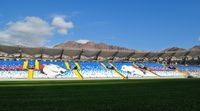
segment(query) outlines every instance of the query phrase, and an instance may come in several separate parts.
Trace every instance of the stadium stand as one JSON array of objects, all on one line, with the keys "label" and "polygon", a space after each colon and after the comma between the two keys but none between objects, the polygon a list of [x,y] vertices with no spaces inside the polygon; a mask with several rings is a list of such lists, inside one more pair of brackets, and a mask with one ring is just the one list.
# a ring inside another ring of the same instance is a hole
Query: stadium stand
[{"label": "stadium stand", "polygon": [[27,71],[24,71],[23,69],[23,65],[24,61],[22,60],[0,60],[0,78],[3,79],[18,79],[27,78],[28,76]]},{"label": "stadium stand", "polygon": [[[169,56],[172,52],[168,53],[169,52],[152,52],[127,51],[121,50],[103,50],[81,49],[64,49],[42,48],[32,48],[16,46],[0,46],[0,79],[114,79],[151,78],[185,78],[189,76],[196,77],[200,77],[200,65],[179,65],[173,64],[164,65],[161,63],[171,63],[168,61],[160,61],[160,56],[167,55]],[[199,57],[198,51],[194,53],[194,50],[191,55],[190,51],[187,51],[187,55],[183,53],[185,57],[188,55],[195,58],[191,59],[196,61],[195,57]],[[180,63],[184,60],[183,64],[187,62],[185,58],[183,59],[176,59],[175,62]],[[172,55],[176,55],[175,51]],[[183,56],[179,54],[179,58]],[[166,60],[170,60],[168,56]]]},{"label": "stadium stand", "polygon": [[[42,60],[38,63],[40,63],[40,69],[46,65],[50,65],[51,64],[56,65],[64,69],[66,69],[66,71],[61,74],[57,74],[56,78],[67,78],[65,79],[70,78],[72,79],[77,77],[76,76],[73,71],[74,70],[69,69],[68,70],[64,61],[56,61],[46,60]],[[38,72],[34,73],[34,78],[52,78],[47,76],[48,75],[42,74],[41,75],[41,71],[36,71]]]},{"label": "stadium stand", "polygon": [[200,66],[186,66],[180,65],[175,67],[182,71],[190,75],[190,76],[197,77],[199,78],[200,76]]},{"label": "stadium stand", "polygon": [[171,69],[161,64],[155,63],[144,63],[144,66],[151,70],[153,72],[157,74],[161,77],[184,77],[184,75],[182,73],[178,72],[174,69]]},{"label": "stadium stand", "polygon": [[119,73],[123,74],[125,77],[130,77],[128,78],[135,77],[140,77],[140,76],[127,71],[128,72],[123,71],[122,66],[131,66],[134,64],[130,62],[113,62],[113,63],[116,67],[118,69]]},{"label": "stadium stand", "polygon": [[80,73],[84,76],[82,77],[89,78],[118,78],[120,77],[111,70],[113,69],[106,68],[101,65],[101,63],[97,62],[79,62],[81,67],[80,69]]}]

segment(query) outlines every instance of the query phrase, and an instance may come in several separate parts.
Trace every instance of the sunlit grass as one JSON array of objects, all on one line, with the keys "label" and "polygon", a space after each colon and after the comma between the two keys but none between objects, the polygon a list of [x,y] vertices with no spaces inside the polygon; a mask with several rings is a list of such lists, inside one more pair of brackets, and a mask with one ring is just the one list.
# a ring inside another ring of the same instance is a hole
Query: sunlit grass
[{"label": "sunlit grass", "polygon": [[47,111],[45,110],[54,111],[60,110],[69,111],[123,111],[127,110],[131,111],[136,110],[142,111],[146,110],[157,111],[189,111],[194,110],[199,111],[200,107],[200,79],[166,79],[158,80],[149,79],[145,80],[83,80],[75,80],[45,81],[0,81],[0,110],[5,111],[9,110],[12,111],[16,110],[33,111]]}]

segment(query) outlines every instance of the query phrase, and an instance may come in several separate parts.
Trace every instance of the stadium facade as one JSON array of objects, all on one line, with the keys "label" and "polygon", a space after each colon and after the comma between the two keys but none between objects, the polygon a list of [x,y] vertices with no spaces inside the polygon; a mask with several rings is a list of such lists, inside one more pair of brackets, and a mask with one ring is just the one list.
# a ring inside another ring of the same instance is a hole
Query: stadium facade
[{"label": "stadium facade", "polygon": [[179,78],[196,77],[200,77],[200,50],[174,51],[148,52],[141,51],[113,50],[106,50],[84,49],[75,49],[69,48],[65,49],[47,48],[35,48],[16,46],[6,46],[0,45],[0,79],[123,79],[146,78]]}]

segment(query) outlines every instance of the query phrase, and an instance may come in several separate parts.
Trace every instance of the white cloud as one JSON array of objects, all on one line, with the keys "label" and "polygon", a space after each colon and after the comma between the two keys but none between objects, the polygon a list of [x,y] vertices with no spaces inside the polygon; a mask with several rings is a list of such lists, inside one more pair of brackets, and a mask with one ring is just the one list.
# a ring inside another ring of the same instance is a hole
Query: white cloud
[{"label": "white cloud", "polygon": [[200,36],[198,39],[199,43],[200,41]]},{"label": "white cloud", "polygon": [[46,37],[49,37],[53,35],[52,31],[53,29],[47,22],[38,17],[26,17],[25,19],[15,22],[9,23],[7,29],[0,31],[0,42],[1,44],[12,45],[16,45],[33,46],[40,46],[44,45],[47,41]]},{"label": "white cloud", "polygon": [[56,29],[57,28],[58,33],[63,34],[68,34],[68,30],[74,27],[73,23],[70,21],[65,21],[64,17],[62,16],[57,16],[53,18],[52,23],[52,27],[53,25]]},{"label": "white cloud", "polygon": [[77,40],[76,42],[81,44],[85,44],[91,41],[88,40]]},{"label": "white cloud", "polygon": [[[9,22],[6,27],[5,30],[0,31],[0,44],[9,45],[19,45],[35,47],[43,46],[47,44],[48,42],[49,37],[51,37],[54,35],[53,31],[58,29],[56,28],[55,28],[46,21],[38,17],[26,17],[22,20],[21,20],[14,22]],[[58,21],[60,28],[57,30],[63,34],[67,34],[68,29],[69,29],[66,25],[65,20],[63,24],[63,22],[59,22]]]}]

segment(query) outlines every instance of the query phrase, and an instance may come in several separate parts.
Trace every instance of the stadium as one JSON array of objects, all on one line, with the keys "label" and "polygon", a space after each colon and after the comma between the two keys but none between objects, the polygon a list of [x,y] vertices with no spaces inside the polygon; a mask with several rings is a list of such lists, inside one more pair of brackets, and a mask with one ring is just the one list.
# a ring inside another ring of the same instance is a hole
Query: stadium
[{"label": "stadium", "polygon": [[200,9],[198,0],[121,0],[20,0],[0,0],[0,111],[200,111],[200,35],[199,31],[200,23]]},{"label": "stadium", "polygon": [[[139,78],[137,79],[156,78],[196,78],[200,77],[200,73],[199,58],[200,50],[191,50],[178,52],[174,51],[158,52],[145,52],[117,50],[105,50],[83,49],[67,49],[45,48],[36,48],[8,46],[0,46],[1,61],[1,65],[0,67],[1,71],[0,76],[1,79],[78,79],[87,79],[132,79]],[[177,63],[187,63],[183,65]],[[186,57],[187,61],[182,60]],[[192,63],[187,62],[193,60]],[[162,64],[167,63],[169,64]]]},{"label": "stadium", "polygon": [[[199,110],[198,100],[199,102],[199,79],[200,75],[199,56],[200,51],[196,50],[191,50],[179,52],[145,52],[117,50],[105,50],[83,49],[67,49],[45,48],[35,48],[16,46],[1,46],[0,48],[1,59],[0,66],[0,87],[1,103],[0,108],[3,110],[42,110],[69,110],[73,111],[80,110],[90,111],[107,110],[114,110],[118,111],[125,110],[149,110],[150,107],[153,111],[168,110],[172,110],[176,109],[178,111]],[[23,104],[27,105],[22,107]]]}]

